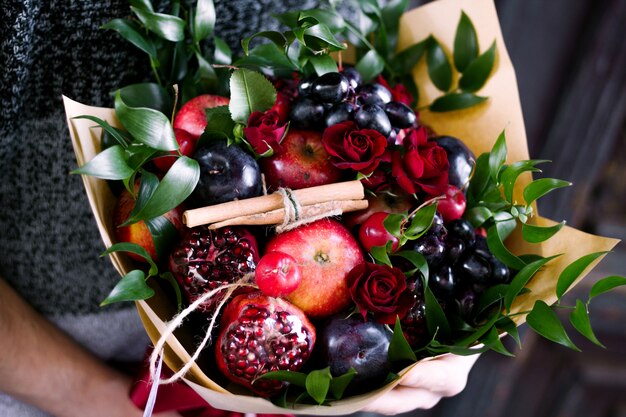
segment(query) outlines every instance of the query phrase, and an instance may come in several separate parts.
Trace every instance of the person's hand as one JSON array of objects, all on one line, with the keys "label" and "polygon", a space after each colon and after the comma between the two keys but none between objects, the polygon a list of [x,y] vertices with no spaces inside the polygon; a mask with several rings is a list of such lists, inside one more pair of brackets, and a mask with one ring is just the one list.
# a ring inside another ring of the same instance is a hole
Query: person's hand
[{"label": "person's hand", "polygon": [[415,365],[404,377],[401,383],[392,390],[369,404],[363,411],[392,415],[406,412],[416,409],[429,409],[433,407],[444,397],[450,397],[458,394],[465,388],[469,372],[479,355],[465,356],[459,356],[450,354],[428,361],[423,361]]}]

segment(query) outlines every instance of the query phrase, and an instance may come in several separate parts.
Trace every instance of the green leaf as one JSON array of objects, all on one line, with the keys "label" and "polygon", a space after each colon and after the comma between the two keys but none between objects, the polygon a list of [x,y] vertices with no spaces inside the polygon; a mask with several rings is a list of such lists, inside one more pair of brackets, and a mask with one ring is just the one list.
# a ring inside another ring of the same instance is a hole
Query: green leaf
[{"label": "green leaf", "polygon": [[153,11],[153,7],[150,0],[129,0],[129,2],[130,6],[149,11]]},{"label": "green leaf", "polygon": [[217,75],[213,66],[199,53],[194,54],[198,63],[198,67],[195,78],[196,82],[203,91],[208,92],[213,90],[216,88],[218,81]]},{"label": "green leaf", "polygon": [[242,39],[241,43],[243,50],[246,55],[249,55],[249,45],[252,40],[258,37],[262,37],[267,39],[274,43],[279,49],[283,49],[287,48],[288,44],[288,40],[283,33],[276,31],[263,31],[254,34],[246,38]]},{"label": "green leaf", "polygon": [[451,66],[445,53],[438,41],[432,36],[429,39],[426,55],[429,76],[435,86],[441,91],[446,92],[450,89],[452,81],[452,71]]},{"label": "green leaf", "polygon": [[431,227],[434,217],[436,213],[437,205],[435,204],[430,204],[421,208],[414,213],[413,218],[405,231],[405,235],[411,239],[417,239],[422,235]]},{"label": "green leaf", "polygon": [[536,332],[547,339],[577,351],[580,351],[573,343],[568,336],[564,328],[556,314],[552,310],[543,300],[537,300],[532,310],[526,317],[527,324]]},{"label": "green leaf", "polygon": [[228,105],[205,109],[207,121],[207,124],[204,132],[199,139],[196,146],[199,147],[217,140],[230,139],[234,138],[233,130],[237,124],[232,120]]},{"label": "green leaf", "polygon": [[[411,250],[404,250],[392,254],[392,256],[398,256],[403,258],[412,263],[415,267],[422,275],[427,282],[428,279],[429,271],[427,262],[423,255],[415,251]],[[407,277],[410,274],[406,273]]]},{"label": "green leaf", "polygon": [[309,57],[309,60],[315,69],[317,75],[320,76],[326,73],[331,72],[338,72],[338,68],[336,63],[333,58],[329,55],[321,55],[317,56]]},{"label": "green leaf", "polygon": [[128,242],[121,242],[112,245],[105,251],[100,255],[102,257],[110,254],[116,252],[128,252],[133,253],[141,257],[147,261],[150,265],[149,276],[157,275],[158,271],[158,268],[154,261],[145,248],[137,244]]},{"label": "green leaf", "polygon": [[556,179],[548,178],[543,178],[530,182],[525,188],[523,194],[526,201],[527,205],[529,205],[534,201],[553,190],[564,187],[570,186],[573,184],[570,182]]},{"label": "green leaf", "polygon": [[177,310],[179,313],[182,309],[183,304],[182,301],[182,296],[180,287],[178,283],[170,271],[160,274],[160,278],[166,280],[171,286],[175,293],[177,305]]},{"label": "green leaf", "polygon": [[427,327],[431,336],[439,336],[444,340],[450,336],[451,330],[445,314],[441,306],[432,292],[431,287],[426,286],[424,291],[425,297],[425,314]]},{"label": "green leaf", "polygon": [[306,10],[300,11],[297,18],[298,22],[307,21],[313,20],[313,24],[317,23],[321,23],[327,26],[334,32],[338,32],[342,30],[345,25],[345,21],[341,15],[341,14],[331,10],[319,9],[310,9]]},{"label": "green leaf", "polygon": [[260,375],[257,379],[263,379],[284,381],[299,387],[305,388],[306,384],[307,374],[300,372],[291,371],[283,370],[273,371]]},{"label": "green leaf", "polygon": [[484,85],[492,72],[496,53],[496,44],[495,39],[490,48],[469,64],[465,70],[459,82],[459,86],[462,90],[470,92],[475,92],[481,89]]},{"label": "green leaf", "polygon": [[399,317],[396,317],[396,320],[392,336],[388,350],[388,358],[390,362],[396,362],[407,361],[416,362],[417,360],[416,356],[405,337],[401,326]]},{"label": "green leaf", "polygon": [[427,41],[425,40],[412,45],[404,49],[392,58],[389,63],[390,67],[399,75],[403,75],[410,74],[423,55],[427,45]]},{"label": "green leaf", "polygon": [[499,136],[493,146],[489,155],[489,173],[491,178],[494,182],[498,183],[499,177],[500,172],[506,161],[507,155],[507,148],[506,143],[505,132],[503,131]]},{"label": "green leaf", "polygon": [[98,178],[112,180],[120,180],[131,176],[134,172],[132,168],[128,166],[125,156],[124,150],[120,145],[115,145],[97,154],[97,155],[88,162],[78,169],[71,171],[72,174],[77,174],[93,176]]},{"label": "green leaf", "polygon": [[[112,126],[106,121],[94,116],[86,115],[80,115],[82,116],[77,116],[72,119],[85,119],[90,120],[96,123],[106,132],[114,138],[117,143],[122,147],[125,148],[128,146],[128,142],[121,133],[121,132]],[[102,145],[104,146],[104,142]]]},{"label": "green leaf", "polygon": [[134,142],[126,149],[127,159],[128,165],[133,169],[135,173],[149,160],[155,155],[158,151],[143,144],[142,143]]},{"label": "green leaf", "polygon": [[216,14],[213,0],[198,0],[194,17],[194,28],[193,39],[195,43],[198,43],[209,36],[213,32],[216,18]]},{"label": "green leaf", "polygon": [[469,209],[465,212],[464,216],[467,220],[471,222],[474,227],[479,227],[493,216],[493,212],[486,207],[482,206],[477,206]]},{"label": "green leaf", "polygon": [[194,189],[198,181],[200,169],[197,161],[187,157],[182,156],[174,163],[143,207],[135,213],[131,213],[131,217],[123,225],[131,224],[138,221],[150,219],[160,216],[171,210],[181,204],[191,193]]},{"label": "green leaf", "polygon": [[621,276],[610,276],[602,279],[596,282],[591,288],[589,298],[590,300],[595,297],[602,294],[607,292],[617,287],[626,285],[626,278]]},{"label": "green leaf", "polygon": [[375,261],[380,264],[384,264],[390,266],[392,266],[386,246],[375,246],[371,248],[370,252]]},{"label": "green leaf", "polygon": [[519,176],[524,172],[542,172],[534,166],[540,163],[551,162],[546,160],[528,160],[524,161],[515,162],[504,168],[501,174],[500,181],[503,187],[504,194],[505,198],[508,202],[513,203],[513,198],[514,186]]},{"label": "green leaf", "polygon": [[346,46],[336,38],[330,29],[325,24],[319,23],[319,24],[311,26],[305,29],[302,36],[304,37],[306,47],[315,53],[337,51],[346,49]]},{"label": "green leaf", "polygon": [[500,338],[496,327],[492,327],[484,338],[481,339],[481,343],[482,342],[492,350],[506,356],[513,357],[514,355],[505,348]]},{"label": "green leaf", "polygon": [[153,239],[158,259],[167,259],[170,252],[179,237],[179,234],[175,226],[164,216],[159,216],[152,219],[147,219],[145,222]]},{"label": "green leaf", "polygon": [[148,54],[151,58],[156,59],[157,53],[155,46],[149,38],[140,32],[140,28],[134,22],[124,19],[113,19],[101,27],[103,29],[109,29],[117,32],[126,40],[141,50]]},{"label": "green leaf", "polygon": [[400,213],[392,213],[387,215],[383,222],[384,227],[388,232],[394,236],[399,238],[402,232],[401,228],[402,222],[406,219],[407,215]]},{"label": "green leaf", "polygon": [[454,59],[454,63],[459,72],[463,72],[465,69],[478,55],[479,50],[477,37],[475,29],[469,17],[462,11],[461,17],[457,26],[454,43],[454,51],[453,55]]},{"label": "green leaf", "polygon": [[330,386],[329,389],[331,393],[336,400],[340,400],[343,396],[346,389],[357,373],[355,369],[351,367],[346,373],[337,377],[333,377],[330,382]]},{"label": "green leaf", "polygon": [[462,347],[454,345],[434,344],[434,343],[426,347],[427,351],[432,355],[444,354],[451,353],[456,355],[465,356],[469,356],[483,353],[491,349],[489,346],[483,346],[479,348],[475,347]]},{"label": "green leaf", "polygon": [[178,149],[178,144],[175,137],[173,129],[167,117],[162,113],[158,111],[144,107],[136,108],[127,106],[122,99],[119,89],[115,99],[115,106],[116,114],[120,121],[133,137],[140,142],[145,144],[155,149],[166,151]]},{"label": "green leaf", "polygon": [[235,61],[234,65],[241,68],[246,68],[254,70],[261,71],[269,76],[290,77],[293,71],[300,69],[289,58],[286,54],[273,43],[266,43],[258,46],[251,50],[250,55],[242,57]]},{"label": "green leaf", "polygon": [[144,24],[146,28],[164,39],[174,42],[182,41],[185,37],[185,21],[178,17],[171,15],[157,13],[144,9],[131,6],[131,10],[136,14],[140,21]]},{"label": "green leaf", "polygon": [[[159,184],[159,180],[156,175],[148,171],[144,171],[141,176],[140,180],[140,184],[138,193],[136,197],[135,205],[129,216],[131,218],[142,209],[147,203],[154,193]],[[130,184],[129,190],[134,195],[135,186]],[[120,226],[125,226],[126,227],[128,220]]]},{"label": "green leaf", "polygon": [[499,311],[495,311],[491,316],[487,322],[483,324],[472,333],[457,341],[454,344],[458,346],[469,347],[486,334],[492,329],[497,321],[501,316]]},{"label": "green leaf", "polygon": [[100,307],[105,306],[113,303],[125,301],[131,301],[148,299],[154,295],[154,290],[147,285],[145,281],[145,275],[143,271],[139,270],[132,270],[122,278],[109,294],[106,299],[101,302]]},{"label": "green leaf", "polygon": [[567,266],[561,273],[558,279],[556,289],[556,294],[559,299],[564,295],[571,286],[591,263],[608,252],[596,252],[581,257]]},{"label": "green leaf", "polygon": [[474,167],[474,171],[471,177],[467,193],[468,206],[471,207],[478,205],[486,192],[490,187],[494,187],[496,185],[491,180],[489,174],[489,153],[482,153],[476,160]]},{"label": "green leaf", "polygon": [[591,326],[590,319],[588,314],[587,307],[582,301],[578,299],[576,303],[576,307],[570,316],[570,321],[576,330],[592,342],[600,347],[605,348],[605,346],[599,341],[595,335]]},{"label": "green leaf", "polygon": [[364,80],[371,80],[379,75],[383,71],[385,64],[383,58],[374,50],[370,50],[358,61],[355,67],[360,74]]},{"label": "green leaf", "polygon": [[522,348],[521,341],[518,329],[516,323],[508,317],[503,316],[498,319],[496,323],[497,328],[504,330],[509,335],[515,340],[517,344],[520,349]]},{"label": "green leaf", "polygon": [[232,62],[232,52],[228,44],[220,37],[214,36],[213,39],[215,45],[214,58],[214,62],[217,64],[226,65],[230,65]]},{"label": "green leaf", "polygon": [[449,93],[436,99],[429,107],[430,111],[435,112],[444,112],[462,110],[479,104],[487,100],[487,97],[477,96],[471,93]]},{"label": "green leaf", "polygon": [[514,269],[520,270],[526,266],[526,265],[521,259],[510,252],[505,246],[501,237],[502,231],[498,228],[498,224],[495,225],[488,228],[487,235],[487,241],[489,249],[493,255],[506,265]]},{"label": "green leaf", "polygon": [[125,86],[119,90],[121,98],[126,105],[134,108],[143,107],[155,110],[167,115],[171,114],[173,106],[172,96],[160,85],[153,83],[140,83]]},{"label": "green leaf", "polygon": [[307,375],[305,383],[307,393],[320,405],[326,400],[326,397],[330,387],[330,382],[332,378],[330,371],[330,366],[321,370],[316,370],[312,371]]},{"label": "green leaf", "polygon": [[548,262],[560,255],[556,255],[550,257],[544,258],[531,263],[521,268],[516,269],[520,269],[510,283],[504,298],[504,307],[508,313],[515,298],[526,285],[529,281],[536,273],[536,272]]},{"label": "green leaf", "polygon": [[255,111],[265,111],[272,107],[276,99],[276,91],[272,83],[261,74],[247,69],[241,69],[233,72],[230,81],[231,98],[229,107],[233,120],[240,123],[247,124],[250,115]]},{"label": "green leaf", "polygon": [[532,243],[539,243],[549,239],[561,229],[565,225],[565,221],[562,222],[553,226],[547,227],[543,227],[535,226],[528,224],[522,224],[522,234],[525,241]]},{"label": "green leaf", "polygon": [[492,305],[497,302],[503,299],[509,287],[509,284],[498,284],[487,288],[484,293],[480,295],[479,301],[476,310],[479,314]]},{"label": "green leaf", "polygon": [[402,15],[406,10],[408,5],[408,0],[388,0],[385,4],[381,11],[381,16],[386,32],[387,37],[386,42],[391,47],[395,46],[397,43],[400,19]]}]

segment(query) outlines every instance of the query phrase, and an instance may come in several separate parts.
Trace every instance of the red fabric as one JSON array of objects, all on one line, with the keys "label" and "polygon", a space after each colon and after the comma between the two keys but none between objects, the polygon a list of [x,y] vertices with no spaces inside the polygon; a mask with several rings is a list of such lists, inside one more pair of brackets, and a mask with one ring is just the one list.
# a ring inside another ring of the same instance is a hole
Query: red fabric
[{"label": "red fabric", "polygon": [[[153,413],[177,410],[183,417],[244,417],[243,413],[219,410],[211,406],[191,388],[182,382],[177,382],[172,384],[162,385],[159,387]],[[136,406],[142,410],[145,408],[149,395],[151,387],[148,362],[145,360],[143,366],[136,377],[129,394],[131,400]],[[161,378],[166,378],[174,374],[164,363],[163,365]],[[285,415],[263,414],[258,414],[259,417],[282,417]],[[291,415],[286,415],[286,417],[294,417]]]}]

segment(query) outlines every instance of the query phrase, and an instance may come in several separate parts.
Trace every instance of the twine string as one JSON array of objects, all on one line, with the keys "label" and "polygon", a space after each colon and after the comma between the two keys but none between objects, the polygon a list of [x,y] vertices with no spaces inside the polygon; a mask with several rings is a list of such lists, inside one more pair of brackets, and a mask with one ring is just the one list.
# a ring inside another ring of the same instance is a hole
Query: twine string
[{"label": "twine string", "polygon": [[336,201],[332,201],[316,204],[313,207],[320,210],[317,214],[303,215],[303,208],[296,195],[288,188],[280,187],[277,192],[283,198],[284,214],[282,223],[276,226],[276,232],[280,234],[306,224],[328,217],[337,216],[342,214],[341,204]]}]

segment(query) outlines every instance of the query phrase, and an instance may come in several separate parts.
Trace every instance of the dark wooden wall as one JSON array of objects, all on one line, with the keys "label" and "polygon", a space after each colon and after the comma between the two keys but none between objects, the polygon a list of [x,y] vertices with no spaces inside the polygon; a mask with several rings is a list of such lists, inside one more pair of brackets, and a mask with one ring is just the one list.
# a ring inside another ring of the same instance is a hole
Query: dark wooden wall
[{"label": "dark wooden wall", "polygon": [[[619,238],[626,237],[626,38],[626,0],[496,0],[506,44],[516,70],[532,158],[554,160],[544,168],[544,175],[574,181],[575,188],[557,191],[542,201],[539,209],[542,215],[555,219],[566,219],[570,225],[592,232]],[[591,306],[591,319],[598,336],[608,349],[600,349],[580,337],[574,339],[584,352],[578,353],[548,342],[523,328],[523,350],[515,349],[517,357],[511,360],[494,353],[484,354],[472,371],[466,390],[456,397],[444,400],[432,410],[407,413],[411,417],[626,417],[626,291],[622,290],[598,299]],[[626,250],[620,245],[569,297],[585,297],[594,281],[607,275],[626,273]],[[426,1],[413,1],[417,6]]]}]

